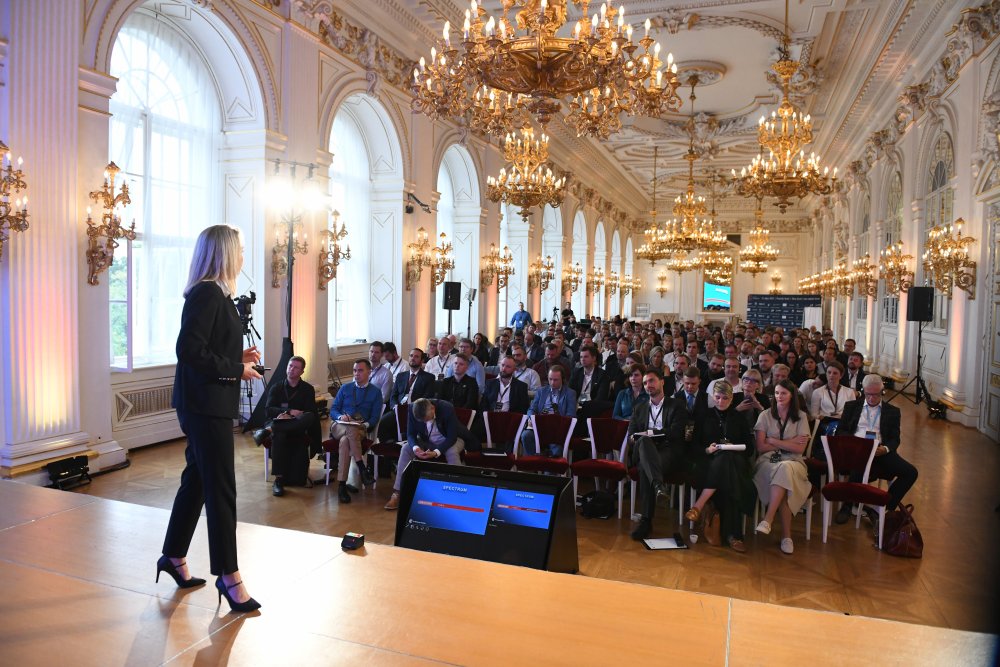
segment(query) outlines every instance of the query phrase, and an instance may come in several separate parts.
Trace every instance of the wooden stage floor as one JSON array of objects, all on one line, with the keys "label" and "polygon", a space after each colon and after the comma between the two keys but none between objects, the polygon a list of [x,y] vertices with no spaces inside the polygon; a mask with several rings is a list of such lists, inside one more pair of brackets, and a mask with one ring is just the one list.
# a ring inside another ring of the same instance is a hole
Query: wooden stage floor
[{"label": "wooden stage floor", "polygon": [[[872,661],[901,665],[990,665],[995,658],[996,636],[751,602],[728,597],[538,571],[373,544],[352,555],[341,551],[336,537],[243,523],[238,526],[242,571],[263,609],[247,616],[219,611],[212,585],[181,593],[167,577],[154,584],[154,566],[167,518],[167,510],[0,481],[0,586],[0,665],[271,665],[336,664],[604,665],[617,663],[706,665],[855,664]],[[203,519],[188,556],[196,574],[207,574],[207,543]]]}]

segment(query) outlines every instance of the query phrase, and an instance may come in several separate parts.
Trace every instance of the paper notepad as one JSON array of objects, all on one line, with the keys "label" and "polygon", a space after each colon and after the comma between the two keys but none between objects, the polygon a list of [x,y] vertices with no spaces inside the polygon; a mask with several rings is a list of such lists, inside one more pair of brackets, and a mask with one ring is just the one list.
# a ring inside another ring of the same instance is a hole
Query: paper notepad
[{"label": "paper notepad", "polygon": [[687,549],[689,548],[679,533],[675,533],[673,538],[666,538],[644,539],[643,541],[647,549],[652,550],[679,549]]}]

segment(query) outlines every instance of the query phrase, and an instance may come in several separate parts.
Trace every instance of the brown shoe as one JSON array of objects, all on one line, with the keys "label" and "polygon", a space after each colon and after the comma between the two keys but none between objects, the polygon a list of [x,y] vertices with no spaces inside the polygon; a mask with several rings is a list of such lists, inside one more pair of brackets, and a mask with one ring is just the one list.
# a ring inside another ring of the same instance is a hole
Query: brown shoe
[{"label": "brown shoe", "polygon": [[735,551],[739,553],[746,553],[746,548],[743,541],[734,537],[730,537],[728,541],[729,546]]},{"label": "brown shoe", "polygon": [[385,510],[397,510],[399,507],[400,497],[398,492],[393,492],[388,501],[384,507]]},{"label": "brown shoe", "polygon": [[685,518],[692,522],[698,522],[701,516],[701,512],[699,508],[695,506],[689,509],[685,514]]}]

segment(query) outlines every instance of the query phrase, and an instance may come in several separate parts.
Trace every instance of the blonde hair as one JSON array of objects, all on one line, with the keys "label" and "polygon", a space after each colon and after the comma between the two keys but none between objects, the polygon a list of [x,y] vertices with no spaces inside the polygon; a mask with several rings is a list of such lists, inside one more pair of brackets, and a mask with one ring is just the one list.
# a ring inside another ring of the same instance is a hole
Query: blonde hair
[{"label": "blonde hair", "polygon": [[195,245],[189,272],[188,282],[183,293],[185,298],[198,283],[208,281],[216,282],[231,296],[237,293],[236,284],[243,250],[240,229],[229,225],[214,225],[203,230],[199,235]]}]

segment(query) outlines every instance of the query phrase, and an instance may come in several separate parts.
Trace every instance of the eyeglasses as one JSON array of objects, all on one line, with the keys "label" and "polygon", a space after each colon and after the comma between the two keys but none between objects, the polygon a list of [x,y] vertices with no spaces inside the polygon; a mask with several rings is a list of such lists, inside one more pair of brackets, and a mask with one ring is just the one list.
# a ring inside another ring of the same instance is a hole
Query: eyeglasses
[{"label": "eyeglasses", "polygon": [[742,382],[749,383],[758,383],[759,381],[755,379],[751,378],[743,378]]}]

